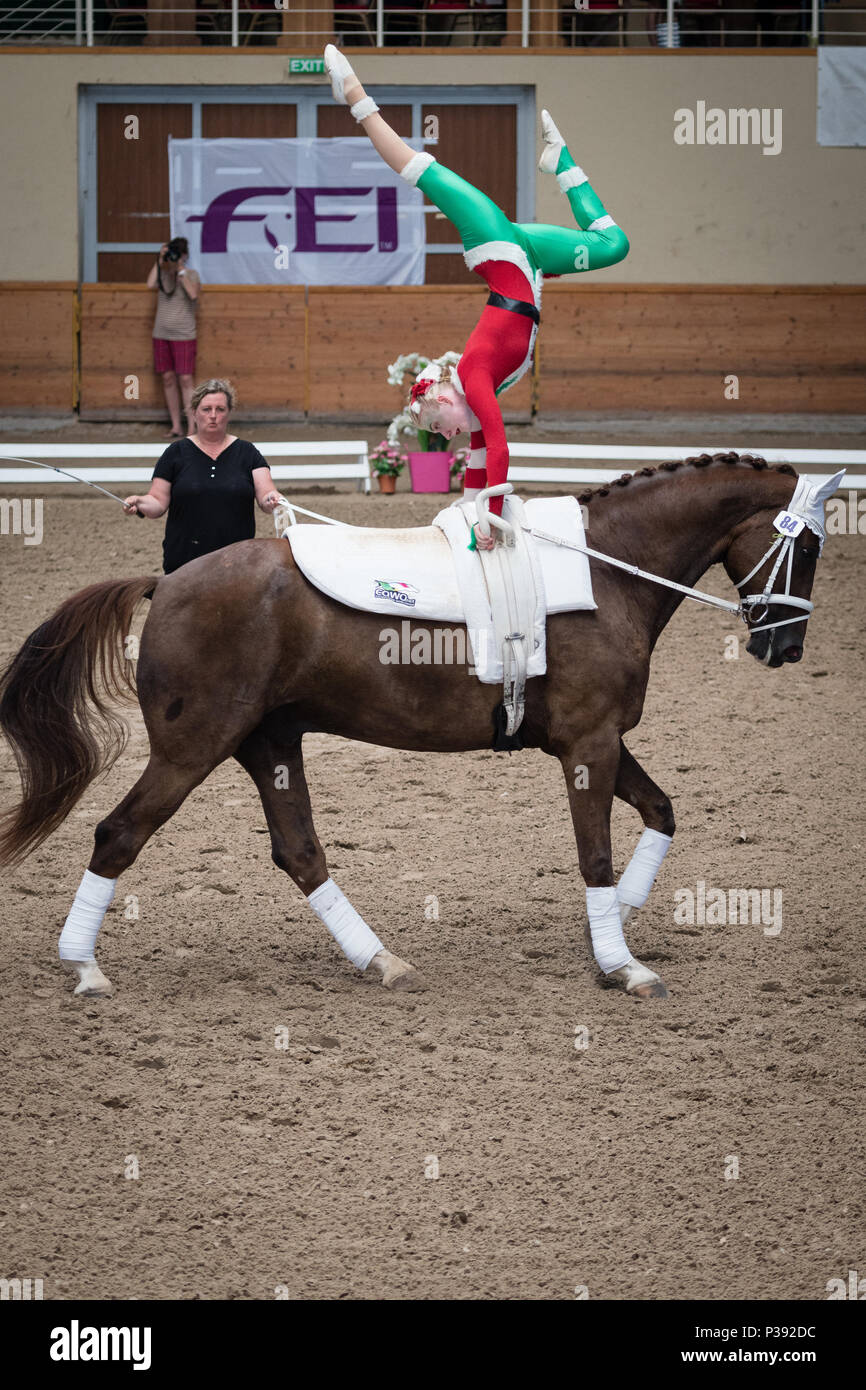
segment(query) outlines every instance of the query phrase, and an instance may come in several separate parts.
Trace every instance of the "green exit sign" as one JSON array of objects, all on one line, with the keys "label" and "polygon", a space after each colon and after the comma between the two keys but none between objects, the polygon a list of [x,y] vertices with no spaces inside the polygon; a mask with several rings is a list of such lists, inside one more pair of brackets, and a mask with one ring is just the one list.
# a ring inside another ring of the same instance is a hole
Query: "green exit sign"
[{"label": "green exit sign", "polygon": [[324,73],[324,62],[323,58],[315,58],[293,57],[289,61],[289,71],[290,75],[308,74],[320,74]]}]

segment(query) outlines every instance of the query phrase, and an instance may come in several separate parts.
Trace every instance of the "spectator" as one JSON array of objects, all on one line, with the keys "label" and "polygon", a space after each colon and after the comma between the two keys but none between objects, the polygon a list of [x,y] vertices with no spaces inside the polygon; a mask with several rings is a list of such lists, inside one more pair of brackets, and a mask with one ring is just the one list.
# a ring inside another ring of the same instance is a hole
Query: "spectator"
[{"label": "spectator", "polygon": [[[189,248],[187,238],[177,237],[161,247],[156,261],[148,274],[147,287],[158,290],[157,309],[153,329],[154,370],[162,376],[164,393],[171,420],[169,438],[179,439],[194,429],[191,407],[196,355],[196,314],[201,282],[196,271],[187,267]],[[181,428],[181,397],[187,428]]]}]

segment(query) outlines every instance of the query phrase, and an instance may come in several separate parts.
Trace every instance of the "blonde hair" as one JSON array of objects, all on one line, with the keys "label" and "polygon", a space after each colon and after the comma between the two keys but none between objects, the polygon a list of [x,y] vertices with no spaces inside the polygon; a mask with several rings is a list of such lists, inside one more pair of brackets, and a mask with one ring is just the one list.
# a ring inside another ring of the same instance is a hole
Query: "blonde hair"
[{"label": "blonde hair", "polygon": [[451,384],[453,379],[453,370],[451,365],[446,364],[441,366],[441,377],[437,380],[431,380],[429,385],[423,396],[408,404],[407,410],[414,423],[421,428],[426,428],[423,422],[429,413],[434,413],[438,403],[436,399],[441,388]]},{"label": "blonde hair", "polygon": [[197,410],[205,396],[215,393],[221,393],[225,395],[229,412],[234,408],[236,401],[236,391],[231,382],[226,379],[212,378],[198,385],[193,392],[191,399],[191,407],[193,411]]}]

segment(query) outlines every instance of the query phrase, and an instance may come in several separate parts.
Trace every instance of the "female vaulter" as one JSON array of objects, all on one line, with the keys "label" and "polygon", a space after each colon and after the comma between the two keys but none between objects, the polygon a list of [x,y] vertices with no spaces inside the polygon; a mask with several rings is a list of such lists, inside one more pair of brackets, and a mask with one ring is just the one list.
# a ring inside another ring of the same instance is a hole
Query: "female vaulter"
[{"label": "female vaulter", "polygon": [[[543,277],[598,269],[621,262],[630,247],[626,236],[606,212],[582,169],[576,165],[548,112],[542,111],[543,152],[539,164],[540,171],[554,174],[571,207],[579,231],[551,225],[513,223],[491,199],[435,160],[430,153],[415,151],[392,130],[362,86],[344,55],[332,44],[323,53],[335,100],[346,104],[388,166],[421,192],[451,220],[462,241],[466,265],[485,280],[492,293],[449,381],[437,366],[427,367],[412,387],[410,411],[420,426],[450,438],[464,430],[470,431],[471,455],[464,479],[465,495],[473,498],[482,487],[506,482],[509,457],[504,425],[497,397],[529,370],[537,330]],[[488,539],[472,531],[478,546],[489,550],[496,542],[495,531]],[[502,497],[490,500],[490,511],[501,516]]]}]

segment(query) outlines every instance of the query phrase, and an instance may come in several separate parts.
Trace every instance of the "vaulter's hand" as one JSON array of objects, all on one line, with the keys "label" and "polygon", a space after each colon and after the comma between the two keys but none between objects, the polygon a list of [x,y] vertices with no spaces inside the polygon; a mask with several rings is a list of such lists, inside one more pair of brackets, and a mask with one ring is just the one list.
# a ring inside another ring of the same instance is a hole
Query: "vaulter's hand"
[{"label": "vaulter's hand", "polygon": [[496,544],[496,530],[492,531],[490,535],[486,537],[481,533],[476,524],[473,528],[476,540],[477,549],[488,551],[492,550]]}]

